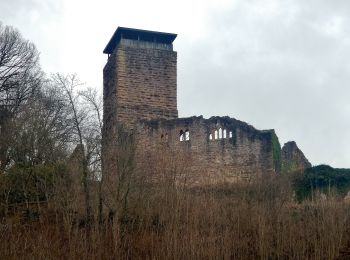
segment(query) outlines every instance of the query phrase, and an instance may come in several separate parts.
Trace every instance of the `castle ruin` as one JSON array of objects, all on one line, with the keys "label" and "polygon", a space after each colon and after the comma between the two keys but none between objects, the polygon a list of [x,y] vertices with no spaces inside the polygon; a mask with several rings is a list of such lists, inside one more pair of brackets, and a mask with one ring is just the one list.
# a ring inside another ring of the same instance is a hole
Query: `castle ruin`
[{"label": "castle ruin", "polygon": [[104,92],[103,167],[104,171],[113,171],[115,167],[116,147],[113,141],[117,138],[118,127],[122,126],[134,133],[137,153],[137,163],[141,163],[143,157],[150,161],[150,154],[167,154],[180,157],[193,183],[200,183],[204,180],[213,183],[224,181],[236,181],[249,179],[258,174],[273,174],[281,172],[283,166],[291,165],[298,170],[309,166],[309,163],[300,150],[293,147],[293,152],[288,153],[288,147],[282,150],[274,130],[258,130],[246,123],[229,117],[213,117],[206,119],[201,116],[197,116],[186,118],[178,118],[177,99],[177,54],[173,49],[173,42],[178,35],[175,34],[118,27],[103,52],[108,55],[108,60],[103,70]]}]

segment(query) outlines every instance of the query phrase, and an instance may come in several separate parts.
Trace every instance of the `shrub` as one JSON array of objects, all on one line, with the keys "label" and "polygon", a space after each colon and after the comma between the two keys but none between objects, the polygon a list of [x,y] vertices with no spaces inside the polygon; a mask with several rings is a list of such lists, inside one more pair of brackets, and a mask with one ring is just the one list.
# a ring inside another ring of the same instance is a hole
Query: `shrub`
[{"label": "shrub", "polygon": [[295,180],[294,185],[298,201],[300,201],[307,198],[311,198],[315,192],[320,192],[325,194],[329,194],[335,191],[336,195],[343,196],[350,190],[350,169],[339,169],[333,168],[327,165],[320,165],[306,169],[303,175],[299,175]]}]

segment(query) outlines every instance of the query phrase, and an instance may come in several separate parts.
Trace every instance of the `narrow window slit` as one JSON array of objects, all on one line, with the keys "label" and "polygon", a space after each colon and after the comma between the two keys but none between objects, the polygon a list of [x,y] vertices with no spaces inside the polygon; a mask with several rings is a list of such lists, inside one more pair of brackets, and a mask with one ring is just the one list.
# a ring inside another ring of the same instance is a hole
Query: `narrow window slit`
[{"label": "narrow window slit", "polygon": [[188,129],[186,129],[185,134],[185,141],[189,141],[190,139],[190,134]]},{"label": "narrow window slit", "polygon": [[184,141],[184,134],[183,130],[180,130],[179,136],[180,140],[180,142]]}]

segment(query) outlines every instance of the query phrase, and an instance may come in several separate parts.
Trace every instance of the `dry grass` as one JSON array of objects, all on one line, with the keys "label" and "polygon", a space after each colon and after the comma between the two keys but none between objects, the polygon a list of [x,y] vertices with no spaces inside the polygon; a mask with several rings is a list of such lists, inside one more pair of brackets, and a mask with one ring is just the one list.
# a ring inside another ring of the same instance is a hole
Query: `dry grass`
[{"label": "dry grass", "polygon": [[25,220],[18,218],[19,211],[3,220],[0,227],[0,259],[55,259],[59,258],[72,259],[276,259],[335,259],[339,257],[346,257],[346,249],[348,242],[347,226],[350,214],[350,206],[338,198],[318,199],[298,204],[292,201],[293,194],[288,180],[284,178],[264,178],[248,185],[238,184],[193,189],[182,189],[168,183],[145,185],[131,194],[127,209],[119,220],[110,222],[106,219],[102,225],[95,224],[88,229],[76,219],[70,223],[62,221],[63,216],[58,209],[41,207],[40,215]]}]

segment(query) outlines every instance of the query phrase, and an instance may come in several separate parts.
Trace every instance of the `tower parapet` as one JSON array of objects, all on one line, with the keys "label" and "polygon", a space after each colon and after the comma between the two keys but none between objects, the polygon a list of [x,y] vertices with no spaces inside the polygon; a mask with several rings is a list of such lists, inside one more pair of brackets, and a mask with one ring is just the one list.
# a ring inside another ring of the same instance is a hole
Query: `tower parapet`
[{"label": "tower parapet", "polygon": [[117,29],[103,51],[103,53],[111,55],[116,47],[117,48],[120,45],[130,46],[142,48],[161,49],[172,51],[173,49],[173,42],[177,36],[176,34],[160,32],[144,30],[128,28],[124,27],[118,27]]}]

